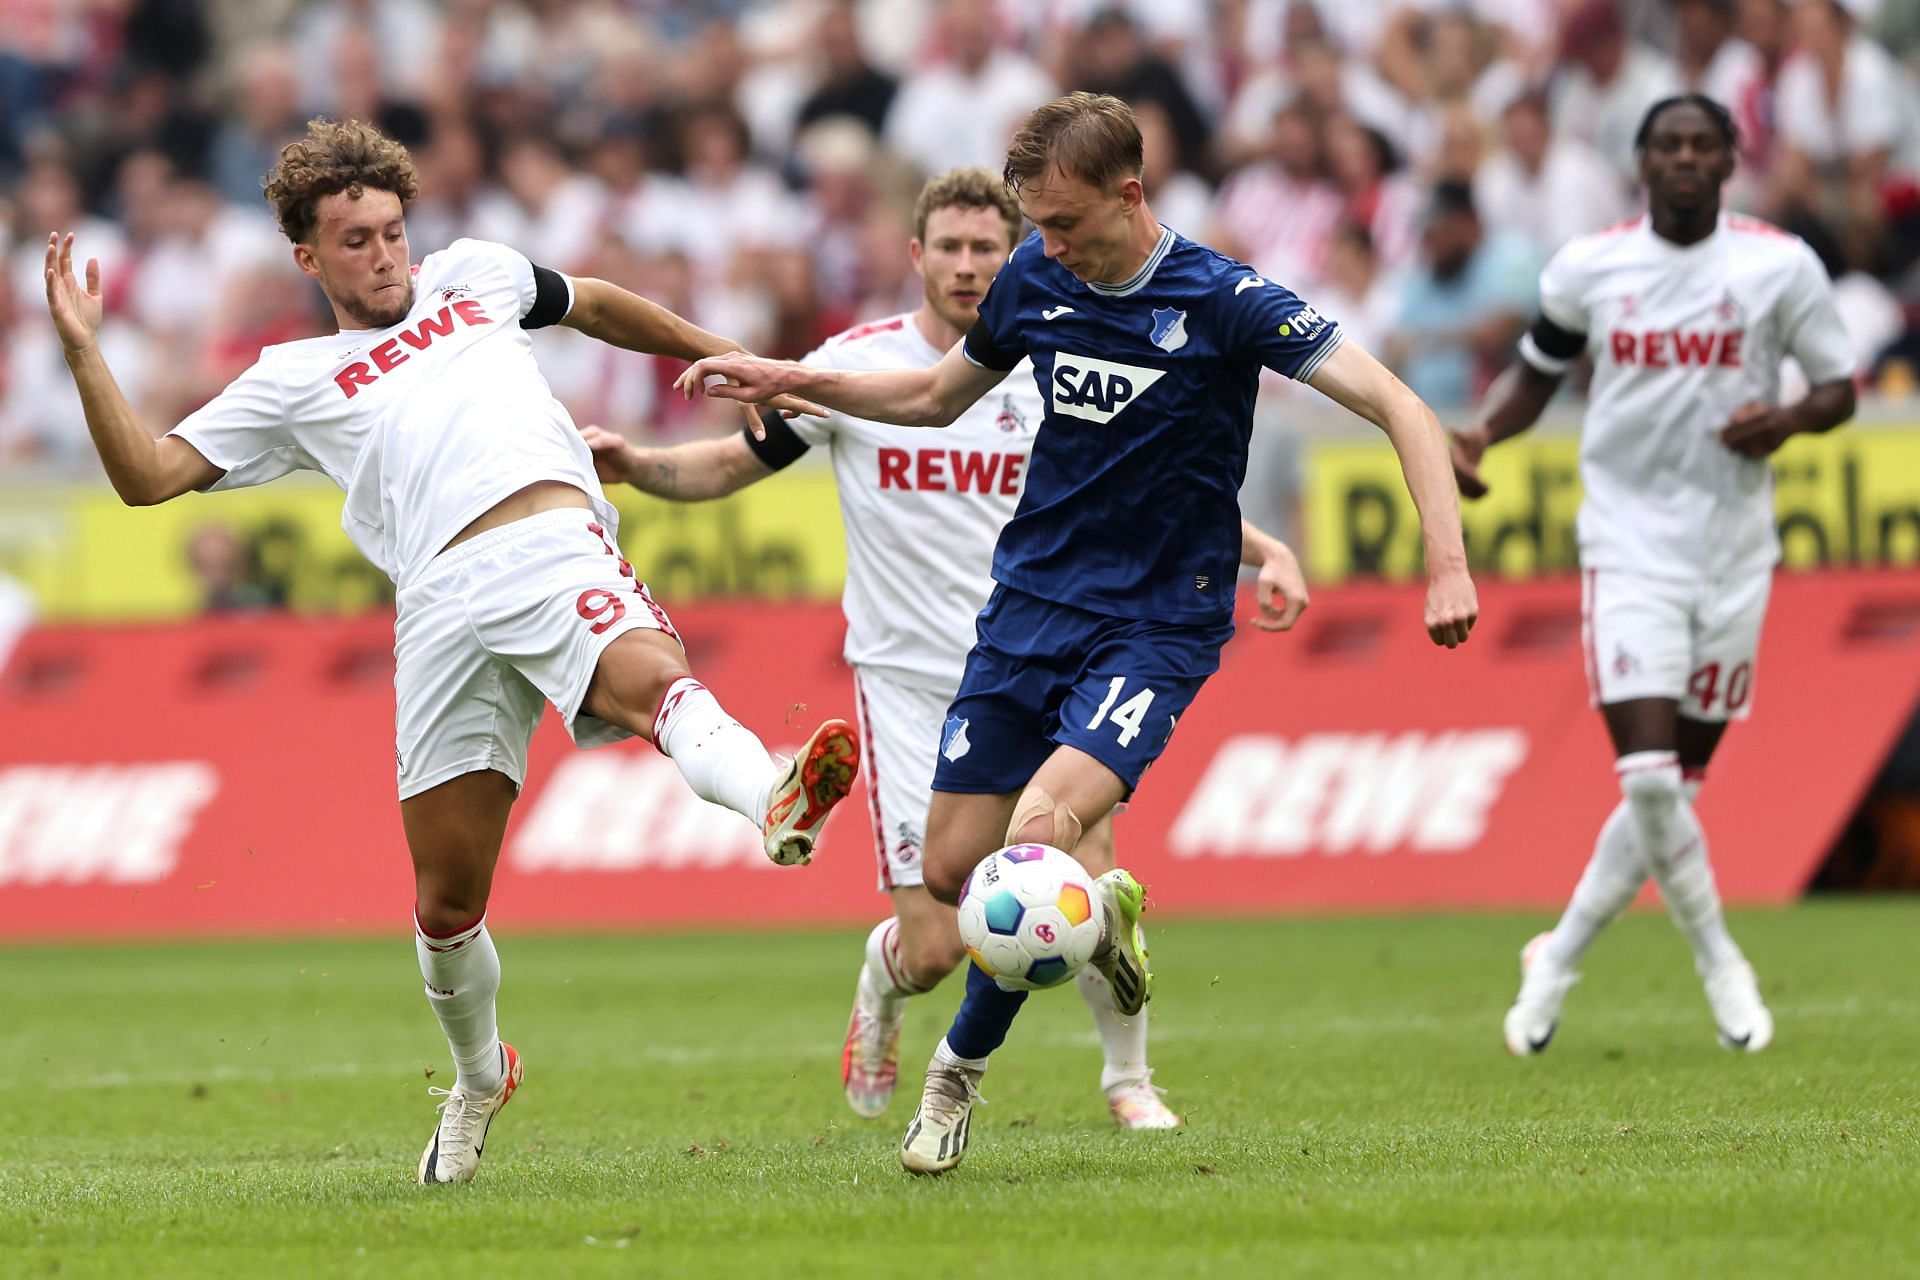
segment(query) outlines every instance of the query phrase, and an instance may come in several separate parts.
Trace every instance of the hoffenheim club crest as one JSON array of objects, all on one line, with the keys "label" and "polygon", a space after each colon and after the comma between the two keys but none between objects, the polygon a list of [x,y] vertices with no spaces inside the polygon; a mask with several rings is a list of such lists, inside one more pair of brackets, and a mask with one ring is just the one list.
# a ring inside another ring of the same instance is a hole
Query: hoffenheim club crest
[{"label": "hoffenheim club crest", "polygon": [[1186,311],[1170,309],[1155,309],[1152,313],[1153,327],[1151,341],[1165,351],[1172,352],[1185,345],[1188,339],[1185,327]]}]

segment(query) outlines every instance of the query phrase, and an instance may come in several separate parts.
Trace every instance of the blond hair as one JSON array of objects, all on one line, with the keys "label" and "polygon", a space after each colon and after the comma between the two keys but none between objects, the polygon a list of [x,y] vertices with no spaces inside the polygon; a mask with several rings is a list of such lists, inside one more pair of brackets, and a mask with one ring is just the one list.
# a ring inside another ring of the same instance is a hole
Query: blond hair
[{"label": "blond hair", "polygon": [[1052,168],[1106,192],[1125,177],[1139,178],[1143,171],[1143,145],[1140,130],[1130,106],[1114,96],[1077,91],[1048,102],[1030,114],[1009,146],[1004,172],[1004,184],[1016,192],[1025,184],[1041,179]]},{"label": "blond hair", "polygon": [[928,222],[932,213],[951,207],[991,209],[999,213],[1006,226],[1009,245],[1016,244],[1020,238],[1023,221],[1017,202],[1002,179],[984,167],[969,166],[952,169],[928,181],[920,192],[914,207],[915,237],[924,241]]},{"label": "blond hair", "polygon": [[314,230],[316,206],[320,199],[343,191],[357,200],[367,188],[391,192],[404,203],[418,197],[420,186],[417,169],[407,148],[359,120],[332,121],[321,118],[308,121],[306,137],[283,146],[277,163],[266,177],[264,193],[286,237],[294,243],[307,243]]}]

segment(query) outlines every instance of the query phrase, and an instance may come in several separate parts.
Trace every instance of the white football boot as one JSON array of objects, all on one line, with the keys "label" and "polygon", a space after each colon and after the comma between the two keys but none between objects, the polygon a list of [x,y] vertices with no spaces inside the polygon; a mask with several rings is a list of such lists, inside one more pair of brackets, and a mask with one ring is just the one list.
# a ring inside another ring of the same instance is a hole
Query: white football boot
[{"label": "white football boot", "polygon": [[445,1098],[439,1105],[440,1120],[420,1162],[417,1180],[422,1184],[465,1182],[474,1179],[493,1117],[508,1103],[523,1079],[523,1065],[517,1051],[503,1042],[500,1047],[502,1059],[502,1081],[498,1088],[487,1096],[470,1093],[457,1086],[451,1089],[429,1087],[429,1094]]},{"label": "white football boot", "polygon": [[818,831],[833,807],[846,796],[857,773],[860,760],[860,742],[853,728],[844,720],[830,719],[822,724],[781,773],[771,789],[763,830],[765,854],[777,865],[803,865],[810,862]]},{"label": "white football boot", "polygon": [[1163,1098],[1164,1090],[1151,1084],[1151,1072],[1138,1080],[1119,1083],[1106,1091],[1110,1112],[1115,1123],[1120,1129],[1132,1131],[1178,1129],[1184,1124],[1183,1118],[1169,1108]]},{"label": "white football boot", "polygon": [[1544,952],[1551,932],[1535,935],[1520,952],[1523,980],[1517,998],[1504,1018],[1504,1035],[1507,1050],[1515,1056],[1531,1056],[1544,1052],[1552,1039],[1566,994],[1579,977],[1578,973],[1551,962]]},{"label": "white football boot", "polygon": [[1713,1012],[1720,1044],[1727,1049],[1757,1054],[1771,1044],[1774,1030],[1773,1016],[1761,998],[1752,966],[1743,960],[1713,968],[1702,978],[1706,994]]},{"label": "white football boot", "polygon": [[958,1166],[966,1151],[972,1105],[981,1099],[977,1088],[985,1070],[974,1070],[943,1062],[936,1056],[929,1066],[920,1104],[906,1130],[901,1149],[901,1162],[910,1173],[936,1175]]},{"label": "white football boot", "polygon": [[[877,1118],[886,1111],[898,1079],[898,1048],[904,1016],[904,999],[876,1002],[869,996],[863,968],[862,979],[856,983],[856,995],[843,1048],[842,1079],[846,1098],[853,1111],[864,1118]],[[893,1005],[890,1015],[884,1006]]]}]

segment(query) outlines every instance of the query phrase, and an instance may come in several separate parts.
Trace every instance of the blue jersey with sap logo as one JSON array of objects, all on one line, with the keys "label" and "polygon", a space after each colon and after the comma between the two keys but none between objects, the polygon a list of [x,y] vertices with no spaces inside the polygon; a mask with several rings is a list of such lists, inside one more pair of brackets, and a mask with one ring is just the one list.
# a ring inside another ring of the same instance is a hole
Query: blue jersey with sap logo
[{"label": "blue jersey with sap logo", "polygon": [[1030,595],[1113,616],[1206,624],[1229,618],[1241,544],[1237,494],[1245,473],[1259,371],[1263,366],[1303,381],[1340,345],[1341,330],[1289,291],[1222,254],[1166,230],[1136,276],[1121,284],[1086,284],[1043,255],[1038,232],[1019,245],[996,277],[964,342],[965,357],[980,367],[1005,371],[1029,356],[1046,408],[1034,445],[1022,501],[999,537],[992,569],[995,580]]}]

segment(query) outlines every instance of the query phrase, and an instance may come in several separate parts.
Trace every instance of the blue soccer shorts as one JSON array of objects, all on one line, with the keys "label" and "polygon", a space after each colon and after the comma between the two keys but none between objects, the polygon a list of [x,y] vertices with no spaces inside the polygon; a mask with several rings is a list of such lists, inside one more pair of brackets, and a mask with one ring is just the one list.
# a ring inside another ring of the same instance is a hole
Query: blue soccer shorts
[{"label": "blue soccer shorts", "polygon": [[1069,746],[1089,754],[1121,777],[1131,794],[1144,772],[1168,745],[1178,720],[1219,664],[1219,651],[1234,629],[1230,615],[1217,624],[1195,625],[1120,618],[1076,608],[998,585],[978,619],[977,639],[943,728],[933,784],[934,791],[996,795],[1022,790],[1057,746]]}]

